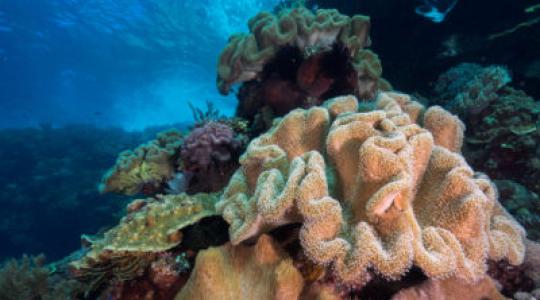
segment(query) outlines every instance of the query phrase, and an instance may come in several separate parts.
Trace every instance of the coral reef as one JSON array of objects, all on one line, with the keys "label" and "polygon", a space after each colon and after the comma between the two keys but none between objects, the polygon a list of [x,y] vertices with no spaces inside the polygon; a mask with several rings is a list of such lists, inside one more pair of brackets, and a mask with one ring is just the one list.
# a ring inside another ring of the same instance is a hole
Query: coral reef
[{"label": "coral reef", "polygon": [[537,203],[540,192],[540,161],[538,157],[540,146],[537,142],[540,138],[540,104],[522,91],[506,86],[510,78],[507,71],[497,66],[482,67],[476,64],[461,64],[440,76],[435,89],[437,99],[449,109],[457,109],[467,126],[467,130],[463,154],[475,169],[484,172],[492,178],[497,179],[501,190],[501,202],[527,230],[530,238],[537,240],[540,236],[537,229],[539,223]]},{"label": "coral reef", "polygon": [[369,45],[369,18],[364,16],[356,16],[352,18],[341,14],[337,10],[327,9],[318,10],[314,13],[304,7],[299,7],[290,10],[286,9],[275,15],[263,12],[248,21],[250,33],[233,35],[220,56],[218,66],[218,87],[221,93],[227,94],[232,84],[251,80],[256,78],[258,74],[271,59],[275,56],[279,49],[288,46],[296,47],[308,56],[327,50],[336,42],[342,43],[353,55],[359,50]]},{"label": "coral reef", "polygon": [[207,122],[204,126],[196,128],[187,136],[182,146],[181,155],[183,170],[190,172],[206,171],[210,168],[227,162],[233,160],[235,154],[241,147],[241,141],[235,139],[234,132],[229,126],[218,122]]},{"label": "coral reef", "polygon": [[414,264],[431,278],[455,276],[471,283],[485,275],[487,258],[498,260],[505,258],[513,264],[521,264],[524,255],[523,230],[505,211],[497,201],[495,187],[486,177],[473,172],[458,152],[461,142],[463,126],[457,118],[440,108],[432,108],[424,113],[425,129],[414,123],[419,117],[421,106],[402,94],[381,93],[377,101],[378,109],[365,113],[357,113],[358,101],[352,96],[333,98],[322,107],[295,110],[276,123],[272,129],[250,143],[246,152],[240,159],[242,166],[233,176],[217,207],[230,224],[231,243],[236,244],[280,225],[301,222],[300,239],[303,248],[310,259],[321,265],[331,264],[336,275],[341,281],[359,285],[370,280],[369,268],[391,279],[400,277]]},{"label": "coral reef", "polygon": [[262,235],[254,247],[242,246],[233,246],[229,244],[216,248],[211,248],[200,252],[196,260],[195,268],[188,281],[174,300],[193,299],[222,299],[226,300],[241,299],[298,299],[304,284],[302,276],[294,266],[292,260],[279,247],[270,236]]},{"label": "coral reef", "polygon": [[140,194],[149,195],[156,195],[162,193],[171,193],[178,194],[184,192],[192,194],[203,192],[218,192],[223,188],[231,174],[237,167],[237,159],[246,144],[244,133],[246,129],[245,121],[239,118],[213,120],[221,117],[211,105],[205,112],[192,107],[197,125],[185,136],[175,128],[158,134],[157,138],[139,146],[134,150],[128,150],[120,153],[115,165],[103,176],[99,189],[103,193],[112,192],[130,195]]},{"label": "coral reef", "polygon": [[73,299],[81,299],[82,291],[82,285],[73,279],[67,279],[55,274],[54,269],[45,265],[45,258],[43,255],[31,257],[25,255],[19,260],[11,259],[4,262],[0,270],[0,299],[5,300],[37,299],[44,300]]},{"label": "coral reef", "polygon": [[507,296],[511,296],[518,292],[530,292],[534,287],[534,283],[532,279],[528,277],[526,273],[527,267],[524,263],[518,266],[512,266],[506,260],[496,262],[492,261],[489,262],[489,268],[488,273],[491,278],[495,279],[500,289],[501,293]]},{"label": "coral reef", "polygon": [[[227,94],[232,84],[243,83],[238,94],[239,102],[236,115],[254,122],[264,114],[271,114],[268,119],[285,114],[294,108],[320,105],[325,99],[344,94],[354,94],[363,99],[372,99],[378,90],[389,90],[390,86],[381,76],[382,70],[380,61],[375,53],[364,48],[370,44],[368,35],[370,24],[369,18],[361,15],[349,17],[331,9],[321,9],[313,12],[301,6],[290,9],[286,8],[275,14],[260,13],[249,21],[250,34],[233,35],[221,54],[218,64],[218,87],[222,93]],[[257,126],[267,129],[269,124],[259,124]]]},{"label": "coral reef", "polygon": [[179,244],[182,240],[182,234],[180,230],[199,221],[203,218],[215,215],[214,205],[219,196],[215,194],[199,194],[192,196],[184,194],[177,195],[160,195],[155,198],[150,198],[143,200],[134,200],[128,208],[128,213],[117,226],[104,233],[103,237],[92,242],[92,250],[85,256],[85,260],[99,260],[100,256],[105,252],[119,253],[124,252],[161,252],[169,249]]},{"label": "coral reef", "polygon": [[499,66],[493,66],[483,67],[477,64],[463,63],[455,67],[440,75],[435,85],[435,91],[439,96],[437,104],[442,105],[453,113],[457,113],[462,117],[472,115],[476,115],[498,98],[497,91],[511,81],[510,73],[506,68]]},{"label": "coral reef", "polygon": [[467,299],[479,299],[502,300],[506,299],[497,289],[496,285],[492,279],[487,276],[479,281],[471,284],[466,284],[454,278],[438,280],[431,279],[417,286],[402,290],[399,293],[392,297],[392,300],[429,300],[433,299],[442,300]]},{"label": "coral reef", "polygon": [[138,193],[149,194],[153,194],[163,188],[166,181],[172,178],[176,170],[175,166],[178,152],[183,140],[182,134],[178,130],[172,129],[159,134],[156,139],[139,146],[134,151],[128,150],[120,153],[115,165],[103,177],[102,182],[99,187],[101,192],[114,192],[129,195],[134,195]]},{"label": "coral reef", "polygon": [[184,172],[193,174],[192,185],[196,184],[194,181],[204,185],[204,188],[198,187],[199,191],[205,191],[216,192],[222,189],[225,184],[232,173],[237,167],[237,160],[246,143],[244,135],[236,133],[231,127],[224,123],[218,122],[210,121],[200,127],[194,128],[185,139],[180,152],[181,167]]},{"label": "coral reef", "polygon": [[494,101],[473,118],[469,116],[466,120],[469,129],[467,133],[465,154],[474,166],[496,179],[514,179],[535,193],[540,194],[540,161],[537,156],[540,151],[540,144],[536,141],[540,139],[540,105],[523,92],[506,86],[498,92]]},{"label": "coral reef", "polygon": [[511,297],[514,299],[536,299],[540,294],[540,244],[529,240],[526,240],[526,249],[525,260],[523,264],[518,266],[511,266],[507,261],[491,262],[490,263],[488,274],[496,281],[502,293],[506,296]]},{"label": "coral reef", "polygon": [[540,199],[538,194],[531,192],[524,186],[511,180],[494,180],[499,190],[499,197],[500,201],[503,205],[516,219],[526,229],[528,238],[536,241],[540,240]]},{"label": "coral reef", "polygon": [[127,132],[118,128],[97,128],[85,125],[73,125],[57,128],[44,125],[40,128],[16,129],[0,129],[0,199],[1,208],[0,213],[0,258],[18,256],[22,253],[46,253],[48,259],[55,260],[65,256],[80,246],[79,236],[81,232],[96,232],[105,226],[111,226],[116,223],[127,199],[120,195],[101,195],[95,187],[101,176],[114,161],[120,151],[140,144],[157,130],[151,128],[142,132]]}]

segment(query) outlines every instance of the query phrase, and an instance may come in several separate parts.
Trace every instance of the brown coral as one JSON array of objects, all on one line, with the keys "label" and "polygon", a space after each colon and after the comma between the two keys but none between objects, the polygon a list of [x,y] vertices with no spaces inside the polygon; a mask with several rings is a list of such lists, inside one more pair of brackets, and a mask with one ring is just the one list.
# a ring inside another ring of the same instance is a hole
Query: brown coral
[{"label": "brown coral", "polygon": [[293,265],[292,261],[274,242],[268,235],[262,235],[255,246],[251,247],[243,246],[234,247],[229,244],[223,246],[202,251],[197,256],[195,268],[188,281],[174,300],[191,299],[220,299],[225,300],[248,299],[283,299],[298,299],[303,287],[303,278]]},{"label": "brown coral", "polygon": [[128,195],[133,195],[138,193],[153,194],[157,191],[161,190],[167,180],[172,178],[176,170],[175,163],[176,157],[182,142],[182,136],[180,132],[176,130],[169,130],[159,134],[157,139],[153,140],[138,147],[134,150],[123,151],[119,156],[115,164],[103,177],[99,188],[101,192],[111,192],[122,193]]},{"label": "brown coral", "polygon": [[[340,14],[337,10],[321,9],[313,12],[301,6],[290,9],[284,9],[275,14],[260,13],[249,21],[250,33],[233,36],[221,54],[218,64],[218,86],[221,93],[227,94],[234,83],[243,83],[238,94],[239,104],[236,114],[246,117],[251,121],[257,121],[265,108],[269,109],[275,116],[281,116],[295,108],[319,105],[325,100],[338,95],[355,94],[362,99],[372,99],[377,91],[389,89],[389,84],[381,77],[382,69],[381,64],[376,54],[363,48],[369,45],[369,17],[358,15],[351,17]],[[260,102],[260,106],[253,105]]]},{"label": "brown coral", "polygon": [[[337,98],[326,103],[324,107],[317,107],[307,110],[297,109],[285,116],[267,133],[252,141],[241,159],[242,167],[235,173],[217,206],[230,225],[231,242],[235,244],[283,224],[301,222],[300,240],[305,252],[314,262],[324,265],[332,264],[336,275],[342,282],[360,284],[370,279],[369,268],[390,279],[397,278],[406,272],[413,264],[421,268],[428,277],[439,278],[454,275],[469,282],[480,279],[486,272],[486,258],[497,260],[506,258],[513,264],[521,263],[524,255],[523,230],[504,210],[497,201],[495,188],[486,177],[474,173],[458,153],[461,142],[463,126],[456,117],[439,108],[431,108],[425,114],[424,121],[432,131],[423,128],[413,122],[420,114],[420,106],[411,101],[408,96],[394,93],[382,93],[377,100],[378,110],[362,113],[357,113],[358,101],[351,96]],[[441,124],[452,125],[450,131],[439,128]]]},{"label": "brown coral", "polygon": [[368,34],[370,25],[368,17],[358,15],[351,18],[333,9],[319,9],[314,13],[303,7],[290,10],[284,10],[277,15],[264,12],[258,14],[247,22],[251,33],[234,35],[230,39],[228,44],[221,54],[218,63],[218,86],[221,93],[227,94],[232,84],[254,79],[269,60],[273,58],[279,49],[287,46],[300,48],[308,56],[331,48],[334,43],[339,42],[345,45],[352,54],[369,44]]}]

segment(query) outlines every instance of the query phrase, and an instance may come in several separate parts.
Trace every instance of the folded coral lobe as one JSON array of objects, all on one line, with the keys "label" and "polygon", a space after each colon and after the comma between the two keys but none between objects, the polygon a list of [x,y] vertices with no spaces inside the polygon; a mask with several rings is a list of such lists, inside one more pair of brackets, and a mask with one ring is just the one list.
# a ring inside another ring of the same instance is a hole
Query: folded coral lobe
[{"label": "folded coral lobe", "polygon": [[414,265],[422,269],[427,276],[435,278],[453,276],[472,283],[485,275],[487,259],[507,259],[513,264],[521,264],[524,254],[524,231],[504,210],[497,200],[497,190],[488,178],[472,171],[459,152],[462,143],[464,126],[459,119],[441,108],[432,108],[427,110],[404,94],[381,93],[376,102],[377,108],[368,112],[359,112],[356,98],[348,96],[331,99],[321,107],[294,110],[281,119],[266,133],[251,142],[241,159],[241,167],[234,175],[216,207],[230,224],[230,240],[235,244],[287,223],[301,222],[300,238],[303,249],[310,259],[319,264],[331,265],[337,278],[344,283],[362,284],[368,281],[372,270],[390,279],[399,278]]}]

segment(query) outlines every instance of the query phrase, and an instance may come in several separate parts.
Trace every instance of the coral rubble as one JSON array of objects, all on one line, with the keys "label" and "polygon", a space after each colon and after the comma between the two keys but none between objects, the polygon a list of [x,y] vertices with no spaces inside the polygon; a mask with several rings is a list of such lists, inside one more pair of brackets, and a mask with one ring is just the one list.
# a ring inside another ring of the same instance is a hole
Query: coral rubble
[{"label": "coral rubble", "polygon": [[[472,282],[485,275],[487,258],[498,260],[506,258],[513,264],[521,264],[524,255],[523,230],[498,203],[494,185],[484,176],[473,172],[458,152],[461,142],[463,126],[457,118],[440,108],[432,108],[423,113],[426,130],[413,122],[418,116],[421,107],[402,94],[382,93],[377,100],[378,109],[365,113],[357,113],[357,100],[352,96],[336,98],[319,107],[307,110],[297,109],[280,120],[270,131],[251,142],[241,160],[241,168],[234,174],[217,207],[230,224],[231,242],[235,244],[284,224],[301,222],[300,238],[303,249],[314,262],[324,265],[331,264],[338,278],[345,283],[361,284],[370,280],[370,268],[388,278],[399,278],[414,264],[430,277],[437,278],[453,276]],[[455,124],[447,129],[440,126]]]}]

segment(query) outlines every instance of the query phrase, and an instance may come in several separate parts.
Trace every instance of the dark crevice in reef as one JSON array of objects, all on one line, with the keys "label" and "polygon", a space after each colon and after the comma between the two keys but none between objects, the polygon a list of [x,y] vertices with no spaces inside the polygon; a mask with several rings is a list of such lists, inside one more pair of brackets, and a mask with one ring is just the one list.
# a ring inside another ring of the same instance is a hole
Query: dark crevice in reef
[{"label": "dark crevice in reef", "polygon": [[358,292],[352,293],[357,299],[374,300],[382,300],[391,299],[393,295],[402,290],[419,284],[428,279],[418,267],[414,267],[403,277],[397,281],[390,281],[380,276],[374,278]]},{"label": "dark crevice in reef", "polygon": [[285,47],[279,50],[273,59],[266,64],[258,79],[246,82],[240,87],[237,96],[239,100],[236,112],[237,116],[248,120],[253,128],[253,136],[268,128],[273,118],[277,116],[281,116],[298,107],[306,108],[320,104],[331,97],[355,93],[357,86],[357,73],[354,68],[350,54],[347,48],[340,43],[335,43],[331,49],[308,55],[295,47]]},{"label": "dark crevice in reef", "polygon": [[190,250],[197,251],[211,247],[220,246],[224,244],[229,240],[228,229],[228,225],[222,217],[217,216],[215,217],[208,217],[203,219],[197,223],[189,226],[182,230],[183,236],[182,247]]}]

